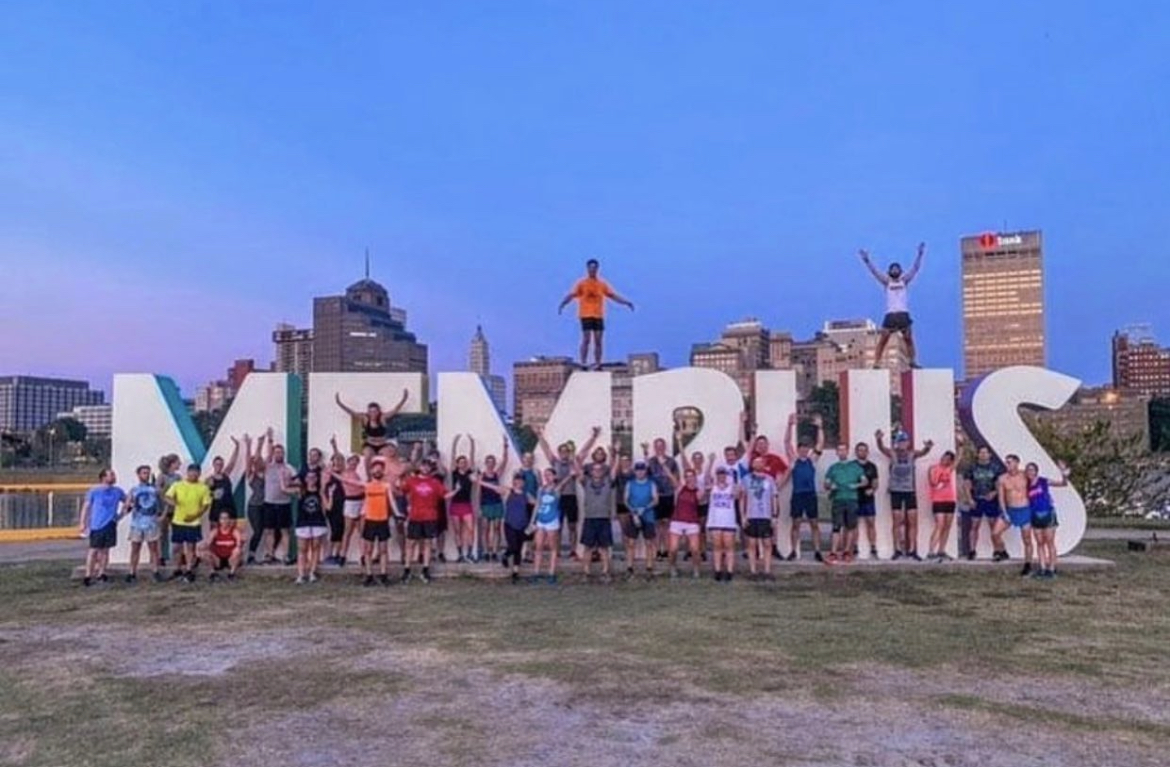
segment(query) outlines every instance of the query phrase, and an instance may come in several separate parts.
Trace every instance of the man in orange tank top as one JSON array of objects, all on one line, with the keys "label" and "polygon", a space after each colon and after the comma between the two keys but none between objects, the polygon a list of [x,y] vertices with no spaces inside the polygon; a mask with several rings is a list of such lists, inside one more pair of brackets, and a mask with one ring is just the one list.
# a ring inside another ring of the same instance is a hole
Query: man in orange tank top
[{"label": "man in orange tank top", "polygon": [[587,263],[587,276],[578,281],[562,301],[558,309],[558,315],[574,300],[578,300],[578,312],[582,329],[582,338],[580,350],[580,362],[583,367],[587,365],[588,354],[591,338],[594,343],[595,359],[595,369],[600,370],[603,354],[604,312],[606,298],[634,310],[634,304],[613,290],[609,284],[599,277],[599,261],[591,258]]}]

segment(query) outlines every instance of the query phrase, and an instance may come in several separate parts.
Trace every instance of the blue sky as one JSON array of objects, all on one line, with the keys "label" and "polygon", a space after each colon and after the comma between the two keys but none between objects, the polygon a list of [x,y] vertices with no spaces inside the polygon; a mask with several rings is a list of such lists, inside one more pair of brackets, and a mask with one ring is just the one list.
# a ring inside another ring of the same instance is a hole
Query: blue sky
[{"label": "blue sky", "polygon": [[1050,366],[1096,383],[1109,379],[1108,335],[1119,325],[1148,320],[1170,344],[1166,223],[1170,221],[1170,3],[1100,3],[580,2],[10,2],[0,3],[0,262],[0,370],[89,377],[104,385],[117,370],[172,373],[186,389],[219,374],[235,356],[271,359],[270,331],[276,322],[309,323],[312,296],[337,292],[360,274],[364,247],[372,250],[374,270],[432,352],[432,371],[462,369],[476,322],[485,325],[500,373],[519,357],[576,350],[576,322],[555,316],[556,303],[593,254],[617,288],[639,303],[636,314],[613,310],[611,353],[659,349],[668,365],[683,365],[691,342],[715,338],[724,323],[749,315],[806,338],[827,318],[881,315],[882,297],[855,258],[862,245],[881,258],[910,260],[917,241],[929,243],[928,262],[911,298],[925,364],[960,367],[959,236],[988,230],[1038,228],[1045,230]]}]

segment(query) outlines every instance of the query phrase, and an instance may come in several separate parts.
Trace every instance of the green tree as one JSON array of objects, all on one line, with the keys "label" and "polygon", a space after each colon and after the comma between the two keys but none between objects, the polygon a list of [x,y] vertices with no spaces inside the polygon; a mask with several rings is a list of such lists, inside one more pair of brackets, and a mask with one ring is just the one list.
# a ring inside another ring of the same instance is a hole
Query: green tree
[{"label": "green tree", "polygon": [[1149,404],[1149,423],[1151,447],[1154,452],[1170,452],[1170,398],[1157,398],[1151,400]]},{"label": "green tree", "polygon": [[534,429],[527,425],[514,426],[513,436],[518,448],[521,453],[533,452],[537,446],[538,442],[538,438]]},{"label": "green tree", "polygon": [[[807,403],[810,413],[822,415],[827,445],[833,445],[838,442],[840,435],[840,397],[837,382],[826,381],[811,390]],[[801,426],[801,437],[815,436],[815,429],[810,424],[808,428]]]}]

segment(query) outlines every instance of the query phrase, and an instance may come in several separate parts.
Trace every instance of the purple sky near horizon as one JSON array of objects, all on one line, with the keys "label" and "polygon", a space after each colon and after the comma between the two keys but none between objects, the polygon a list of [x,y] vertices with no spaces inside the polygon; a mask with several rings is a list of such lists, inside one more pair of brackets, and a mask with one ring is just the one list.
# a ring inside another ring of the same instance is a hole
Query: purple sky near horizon
[{"label": "purple sky near horizon", "polygon": [[724,324],[749,315],[804,339],[829,318],[881,317],[882,295],[855,258],[858,247],[907,263],[920,239],[930,250],[911,298],[925,365],[962,367],[958,237],[1000,228],[1045,230],[1050,366],[1098,384],[1109,379],[1109,336],[1116,327],[1147,320],[1170,343],[1165,226],[1170,208],[1170,6],[1158,2],[1018,4],[698,2],[327,3],[111,2],[83,3],[10,1],[0,6],[0,33],[9,44],[0,71],[0,250],[7,275],[0,285],[0,372],[85,377],[108,390],[112,372],[173,374],[187,394],[241,356],[270,361],[275,323],[309,324],[312,296],[337,293],[361,275],[363,249],[370,247],[374,272],[431,351],[431,372],[463,369],[476,323],[485,325],[498,373],[531,354],[575,354],[578,332],[572,314],[557,318],[555,307],[590,255],[602,258],[604,274],[639,307],[611,310],[610,354],[658,349],[668,366],[685,365],[691,342],[715,339]]}]

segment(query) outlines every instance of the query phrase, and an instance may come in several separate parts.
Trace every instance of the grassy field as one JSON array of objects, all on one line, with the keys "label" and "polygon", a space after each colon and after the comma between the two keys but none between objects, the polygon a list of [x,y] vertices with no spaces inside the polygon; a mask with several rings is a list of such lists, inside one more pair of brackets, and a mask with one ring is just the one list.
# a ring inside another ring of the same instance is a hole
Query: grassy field
[{"label": "grassy field", "polygon": [[1118,561],[1116,571],[1067,575],[1054,582],[1031,581],[1011,574],[802,573],[765,585],[661,580],[595,585],[574,578],[557,587],[519,586],[469,579],[367,590],[339,580],[308,588],[256,577],[232,586],[150,586],[83,589],[67,580],[72,563],[0,567],[0,763],[37,765],[386,764],[1167,764],[1170,754],[1170,553],[1130,554],[1120,545],[1093,543],[1081,552]]}]

